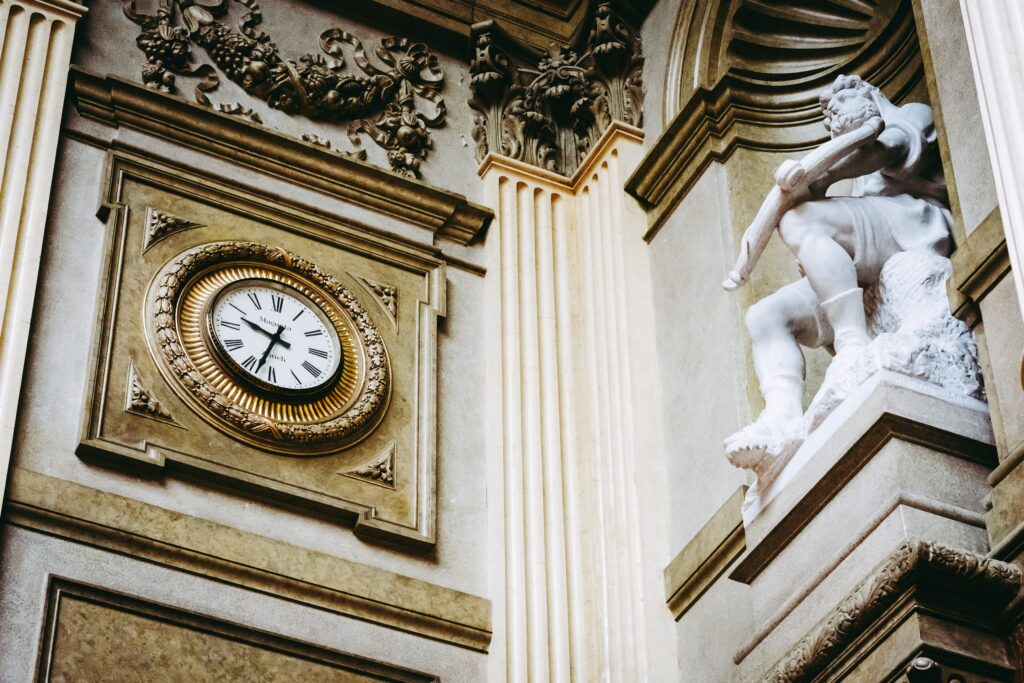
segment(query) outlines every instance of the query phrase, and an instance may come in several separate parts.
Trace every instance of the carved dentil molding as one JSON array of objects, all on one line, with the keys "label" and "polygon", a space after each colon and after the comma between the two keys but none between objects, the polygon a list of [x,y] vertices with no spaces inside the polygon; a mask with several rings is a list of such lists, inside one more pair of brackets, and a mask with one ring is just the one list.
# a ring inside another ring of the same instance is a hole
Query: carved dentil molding
[{"label": "carved dentil molding", "polygon": [[[348,137],[358,149],[364,134],[386,150],[392,170],[414,178],[432,143],[428,128],[443,126],[447,110],[440,94],[444,79],[435,55],[426,45],[397,37],[384,38],[373,52],[384,66],[371,63],[359,38],[338,27],[324,31],[319,36],[320,53],[305,53],[296,60],[285,58],[268,34],[258,28],[263,18],[256,0],[218,0],[206,5],[193,0],[162,0],[155,15],[137,13],[134,0],[121,0],[124,14],[143,29],[136,42],[148,59],[141,76],[147,86],[170,93],[176,90],[177,75],[200,78],[195,88],[195,101],[222,112],[261,123],[258,113],[240,104],[214,104],[207,95],[218,87],[222,74],[274,109],[323,121],[349,122]],[[234,4],[244,9],[236,30],[223,21]],[[213,63],[194,64],[191,47],[201,47]],[[349,47],[359,71],[346,69],[344,45]],[[428,101],[433,108],[429,115],[417,109],[418,101]]]},{"label": "carved dentil molding", "polygon": [[643,61],[639,36],[614,13],[610,4],[604,3],[597,6],[591,30],[581,45],[574,47],[552,44],[542,57],[531,55],[513,41],[492,22],[483,22],[474,26],[474,56],[470,65],[471,107],[478,112],[474,120],[473,136],[478,161],[490,153],[501,154],[569,177],[578,168],[595,142],[615,119],[639,127],[642,123],[643,86],[641,73]]},{"label": "carved dentil molding", "polygon": [[898,601],[906,590],[922,582],[934,583],[959,594],[977,605],[990,605],[996,609],[1006,606],[1018,592],[1021,582],[1021,570],[1015,565],[940,544],[920,541],[906,541],[895,551],[804,638],[791,649],[764,677],[765,683],[794,683],[813,680],[867,629],[878,618]]}]

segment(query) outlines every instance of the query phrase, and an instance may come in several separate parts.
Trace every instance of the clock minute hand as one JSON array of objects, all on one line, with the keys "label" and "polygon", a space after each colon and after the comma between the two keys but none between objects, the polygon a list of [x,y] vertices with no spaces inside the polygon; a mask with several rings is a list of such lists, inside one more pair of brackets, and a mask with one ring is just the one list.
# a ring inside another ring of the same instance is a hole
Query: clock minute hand
[{"label": "clock minute hand", "polygon": [[[251,328],[269,337],[273,338],[275,334],[268,331],[260,325],[249,320],[244,317],[240,319]],[[290,348],[290,343],[280,338],[278,333],[278,343],[285,348]],[[281,326],[281,330],[283,330],[283,326]]]},{"label": "clock minute hand", "polygon": [[259,371],[265,363],[271,351],[276,344],[281,343],[280,337],[284,329],[284,325],[279,325],[277,331],[271,336],[271,340],[262,356],[261,357],[254,373],[258,373]]}]

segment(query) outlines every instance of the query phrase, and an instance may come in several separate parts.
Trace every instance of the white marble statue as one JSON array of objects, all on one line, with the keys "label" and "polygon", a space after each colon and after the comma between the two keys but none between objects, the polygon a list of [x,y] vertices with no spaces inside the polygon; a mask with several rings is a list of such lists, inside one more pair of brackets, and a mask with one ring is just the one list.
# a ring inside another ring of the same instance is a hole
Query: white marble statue
[{"label": "white marble statue", "polygon": [[[895,370],[939,384],[960,395],[982,396],[974,340],[965,325],[950,315],[944,284],[950,273],[951,221],[931,108],[919,102],[896,107],[876,88],[856,76],[840,76],[819,98],[831,138],[799,162],[786,161],[775,174],[776,184],[743,239],[740,257],[723,286],[731,290],[747,282],[759,255],[776,229],[799,263],[806,276],[757,302],[747,311],[746,322],[752,341],[753,361],[766,406],[755,422],[726,439],[726,453],[733,464],[756,471],[760,486],[777,473],[810,432],[859,384],[880,369]],[[803,408],[804,360],[800,346],[827,348],[835,353],[822,386],[805,415]],[[826,191],[837,181],[854,178],[851,196],[826,196]]]}]

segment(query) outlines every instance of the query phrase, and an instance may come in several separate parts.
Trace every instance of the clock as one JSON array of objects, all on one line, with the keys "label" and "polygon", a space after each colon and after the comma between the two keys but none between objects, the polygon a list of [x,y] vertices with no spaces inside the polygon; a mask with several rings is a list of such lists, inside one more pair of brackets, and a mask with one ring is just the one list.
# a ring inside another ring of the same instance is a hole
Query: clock
[{"label": "clock", "polygon": [[148,339],[157,364],[178,395],[213,425],[239,439],[275,452],[294,455],[314,455],[341,450],[361,440],[381,421],[390,397],[390,364],[381,336],[358,299],[325,269],[297,255],[272,246],[248,242],[214,242],[189,249],[168,262],[153,280],[147,301]]},{"label": "clock", "polygon": [[337,331],[324,310],[298,290],[270,279],[241,280],[224,288],[211,301],[207,316],[207,332],[225,364],[233,369],[238,377],[271,394],[290,395],[311,394],[329,387],[343,365],[343,352]]}]

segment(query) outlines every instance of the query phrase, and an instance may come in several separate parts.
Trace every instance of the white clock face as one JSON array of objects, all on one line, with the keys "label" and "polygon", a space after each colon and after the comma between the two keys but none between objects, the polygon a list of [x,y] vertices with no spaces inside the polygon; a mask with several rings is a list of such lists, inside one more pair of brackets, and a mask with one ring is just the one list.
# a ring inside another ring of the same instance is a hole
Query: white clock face
[{"label": "white clock face", "polygon": [[324,313],[305,296],[296,291],[278,284],[249,281],[226,289],[213,302],[210,321],[211,333],[222,352],[230,358],[238,371],[258,385],[268,388],[299,392],[313,391],[323,387],[335,377],[342,361],[342,352],[337,333]]}]

